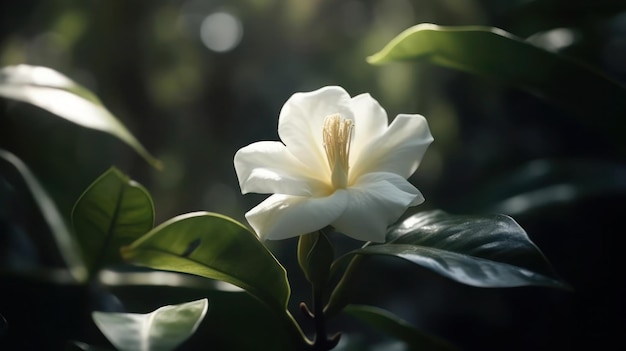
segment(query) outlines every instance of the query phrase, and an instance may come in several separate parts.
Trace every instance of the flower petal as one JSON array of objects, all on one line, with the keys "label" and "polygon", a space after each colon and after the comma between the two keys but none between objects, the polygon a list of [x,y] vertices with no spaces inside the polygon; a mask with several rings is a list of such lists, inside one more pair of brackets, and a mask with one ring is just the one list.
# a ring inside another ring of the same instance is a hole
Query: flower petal
[{"label": "flower petal", "polygon": [[298,236],[318,230],[328,225],[341,215],[346,208],[348,196],[346,190],[339,190],[327,197],[316,197],[312,198],[306,197],[283,195],[273,195],[246,213],[246,218],[261,239],[279,240]]},{"label": "flower petal", "polygon": [[345,210],[340,217],[331,223],[337,231],[356,239],[364,241],[384,242],[387,226],[399,218],[409,206],[423,202],[423,195],[405,179],[395,173],[380,173],[370,173],[360,178],[356,184],[348,190],[348,203]]},{"label": "flower petal", "polygon": [[358,156],[354,163],[354,167],[350,171],[350,182],[354,182],[361,175],[372,172],[389,172],[397,174],[406,179],[415,172],[427,148],[433,140],[425,118],[420,115],[408,115],[402,114],[397,116],[389,126],[385,133],[367,145]]},{"label": "flower petal", "polygon": [[304,165],[290,153],[282,143],[278,142],[263,141],[254,143],[240,149],[235,155],[234,164],[241,189],[243,194],[251,192],[258,193],[273,193],[303,196],[315,196],[328,192],[328,186],[321,181],[310,177],[309,174],[314,174],[311,169]]},{"label": "flower petal", "polygon": [[349,107],[350,96],[342,87],[330,86],[306,93],[297,93],[291,96],[284,105],[279,116],[278,132],[281,139],[293,155],[302,162],[324,176],[319,178],[330,179],[330,170],[323,145],[322,131],[325,117],[339,113],[343,118],[354,119]]},{"label": "flower petal", "polygon": [[[352,98],[350,102],[350,106],[354,115],[354,128],[351,147],[351,161],[356,160],[362,149],[372,141],[376,139],[384,133],[388,125],[388,117],[386,112],[374,98],[367,93],[364,93]],[[355,163],[351,162],[351,166]]]}]

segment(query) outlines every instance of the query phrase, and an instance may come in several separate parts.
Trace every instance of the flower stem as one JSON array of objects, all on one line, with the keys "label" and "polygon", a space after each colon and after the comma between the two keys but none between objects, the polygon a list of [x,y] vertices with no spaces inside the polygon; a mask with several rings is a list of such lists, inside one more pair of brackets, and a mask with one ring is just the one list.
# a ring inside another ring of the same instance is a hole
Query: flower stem
[{"label": "flower stem", "polygon": [[314,321],[315,329],[315,336],[311,351],[326,351],[331,350],[338,345],[340,337],[340,333],[338,333],[329,338],[327,332],[326,316],[323,311],[325,304],[325,292],[323,287],[313,287],[312,291],[313,303],[313,310],[312,317]]}]

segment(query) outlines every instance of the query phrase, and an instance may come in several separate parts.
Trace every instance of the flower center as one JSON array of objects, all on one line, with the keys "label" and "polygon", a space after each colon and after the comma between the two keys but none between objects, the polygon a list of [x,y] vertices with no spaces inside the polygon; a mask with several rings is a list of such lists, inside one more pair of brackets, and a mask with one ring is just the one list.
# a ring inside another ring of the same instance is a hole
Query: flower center
[{"label": "flower center", "polygon": [[351,140],[354,123],[352,120],[343,118],[338,114],[326,116],[324,121],[323,132],[323,144],[332,174],[331,178],[332,184],[335,189],[346,188],[348,184],[349,156]]}]

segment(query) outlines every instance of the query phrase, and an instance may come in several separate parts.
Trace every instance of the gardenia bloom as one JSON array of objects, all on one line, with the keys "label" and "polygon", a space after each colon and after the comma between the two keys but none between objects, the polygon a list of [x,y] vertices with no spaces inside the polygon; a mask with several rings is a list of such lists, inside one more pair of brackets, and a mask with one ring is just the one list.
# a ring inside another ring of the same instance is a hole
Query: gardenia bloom
[{"label": "gardenia bloom", "polygon": [[399,114],[389,126],[386,111],[368,93],[352,97],[341,87],[331,86],[311,92],[295,94],[289,98],[281,110],[278,123],[278,133],[282,141],[262,141],[251,144],[239,150],[235,155],[234,162],[242,193],[269,193],[274,194],[245,214],[246,218],[261,239],[283,239],[309,233],[331,225],[338,231],[358,240],[384,242],[387,226],[397,220],[408,207],[422,203],[424,199],[421,193],[406,180],[416,170],[427,147],[433,140],[425,118],[419,115]]}]

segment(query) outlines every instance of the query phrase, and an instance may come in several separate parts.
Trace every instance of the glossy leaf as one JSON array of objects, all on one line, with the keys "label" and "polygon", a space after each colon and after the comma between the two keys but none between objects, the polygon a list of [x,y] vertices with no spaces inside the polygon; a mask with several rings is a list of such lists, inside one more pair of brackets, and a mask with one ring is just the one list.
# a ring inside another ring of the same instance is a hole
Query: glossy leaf
[{"label": "glossy leaf", "polygon": [[151,197],[144,187],[132,180],[117,169],[112,167],[92,183],[75,203],[72,213],[72,220],[74,228],[74,233],[81,248],[90,276],[97,274],[97,270],[108,264],[121,261],[120,248],[129,244],[151,230],[154,222],[154,207]]},{"label": "glossy leaf", "polygon": [[47,67],[24,65],[3,67],[0,71],[0,97],[7,98],[28,103],[48,111],[71,122],[84,127],[102,131],[111,134],[125,142],[133,148],[153,166],[160,168],[162,164],[147,151],[115,116],[110,112],[106,108],[94,94],[62,74]]},{"label": "glossy leaf", "polygon": [[468,73],[494,79],[535,93],[578,114],[591,127],[601,126],[605,132],[610,133],[619,141],[623,141],[623,117],[626,113],[626,88],[592,69],[560,55],[542,49],[497,28],[481,27],[446,27],[429,24],[420,24],[404,31],[388,43],[382,50],[367,59],[371,64],[382,64],[394,61],[419,60]]},{"label": "glossy leaf", "polygon": [[460,216],[450,215],[437,209],[412,215],[388,230],[385,244],[367,246],[350,252],[335,261],[332,268],[334,272],[350,260],[350,262],[341,279],[332,292],[325,311],[328,315],[335,315],[350,303],[353,286],[352,277],[358,270],[363,257],[377,255],[397,257],[421,266],[460,283],[478,287],[495,287],[542,286],[567,289],[571,287],[556,278],[551,266],[539,249],[531,242],[526,233],[512,218],[503,215],[481,216]]},{"label": "glossy leaf", "polygon": [[196,330],[206,314],[208,307],[208,299],[203,299],[182,304],[165,306],[147,314],[95,312],[92,313],[93,320],[101,331],[116,348],[121,351],[164,351],[173,350],[180,344],[191,336]]},{"label": "glossy leaf", "polygon": [[160,225],[122,251],[123,257],[131,263],[158,269],[187,273],[228,282],[241,288],[281,313],[285,312],[290,290],[285,270],[254,234],[241,224],[227,217],[217,214],[205,212],[197,212],[178,216]]},{"label": "glossy leaf", "polygon": [[457,348],[442,339],[426,333],[418,329],[386,310],[371,306],[361,305],[349,305],[344,310],[346,313],[391,336],[406,343],[409,350],[417,350],[442,351],[457,350]]},{"label": "glossy leaf", "polygon": [[429,211],[413,215],[388,231],[386,244],[372,245],[355,251],[356,254],[383,255],[398,257],[422,266],[458,282],[479,287],[510,287],[532,285],[566,288],[566,284],[553,277],[554,273],[552,268],[541,252],[528,237],[526,233],[512,218],[503,215],[483,216],[460,216],[450,215],[442,211]]},{"label": "glossy leaf", "polygon": [[[4,150],[0,149],[0,169],[2,173],[7,172],[17,172],[23,181],[39,210],[52,235],[52,241],[56,246],[71,275],[70,279],[72,278],[77,281],[85,281],[87,274],[86,268],[78,254],[78,249],[66,226],[64,221],[55,204],[46,191],[26,165],[18,158],[14,155]],[[59,274],[49,275],[52,277],[61,278]]]}]

